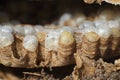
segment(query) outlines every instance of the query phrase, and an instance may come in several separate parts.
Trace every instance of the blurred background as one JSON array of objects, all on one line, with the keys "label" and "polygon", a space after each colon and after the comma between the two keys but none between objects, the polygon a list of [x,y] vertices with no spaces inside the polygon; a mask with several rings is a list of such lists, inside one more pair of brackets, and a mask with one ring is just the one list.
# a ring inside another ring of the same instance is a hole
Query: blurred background
[{"label": "blurred background", "polygon": [[48,24],[58,19],[59,19],[59,18],[63,13],[68,12],[73,14],[78,12],[82,12],[81,11],[88,16],[94,16],[94,14],[96,14],[98,9],[104,7],[112,7],[115,5],[111,5],[106,3],[102,3],[102,5],[96,4],[87,4],[82,1],[84,0],[0,0],[0,23],[5,22],[11,21],[12,22],[17,22],[17,21],[24,24]]}]

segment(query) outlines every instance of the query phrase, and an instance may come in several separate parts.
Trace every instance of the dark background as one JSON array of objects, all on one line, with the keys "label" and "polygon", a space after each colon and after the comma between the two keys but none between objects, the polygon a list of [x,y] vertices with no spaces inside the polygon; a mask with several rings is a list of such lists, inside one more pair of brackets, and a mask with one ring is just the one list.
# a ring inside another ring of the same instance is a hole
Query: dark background
[{"label": "dark background", "polygon": [[6,17],[7,15],[7,19],[10,20],[17,20],[21,22],[21,23],[32,24],[44,24],[51,23],[53,21],[57,20],[60,16],[61,15],[66,12],[74,13],[76,12],[80,12],[82,11],[88,16],[92,13],[96,14],[98,9],[105,6],[113,6],[115,5],[111,5],[106,3],[102,3],[102,5],[96,4],[86,4],[82,1],[84,0],[0,0],[0,17]]}]

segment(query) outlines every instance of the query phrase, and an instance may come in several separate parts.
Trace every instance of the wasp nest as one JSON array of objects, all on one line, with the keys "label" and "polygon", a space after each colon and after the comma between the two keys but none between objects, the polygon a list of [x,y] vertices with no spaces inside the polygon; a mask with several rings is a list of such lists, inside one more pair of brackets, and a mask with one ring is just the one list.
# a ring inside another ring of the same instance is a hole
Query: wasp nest
[{"label": "wasp nest", "polygon": [[100,4],[103,2],[105,2],[116,5],[120,5],[120,1],[118,0],[84,0],[85,3],[89,3],[90,4],[96,2]]},{"label": "wasp nest", "polygon": [[[0,60],[1,64],[3,64],[7,66],[16,67],[32,68],[41,67],[52,67],[63,66],[71,64],[75,64],[74,54],[76,58],[76,53],[79,53],[81,56],[88,57],[91,59],[96,59],[100,58],[107,59],[120,55],[120,18],[119,11],[117,12],[115,16],[113,16],[114,12],[115,11],[107,10],[102,10],[96,17],[91,20],[86,16],[83,13],[77,14],[74,17],[72,14],[68,13],[63,14],[60,18],[57,23],[57,25],[53,24],[49,25],[43,25],[45,26],[39,25],[19,24],[11,25],[13,24],[6,24],[0,25],[0,56],[1,56]],[[108,14],[109,12],[109,15],[105,15]]]}]

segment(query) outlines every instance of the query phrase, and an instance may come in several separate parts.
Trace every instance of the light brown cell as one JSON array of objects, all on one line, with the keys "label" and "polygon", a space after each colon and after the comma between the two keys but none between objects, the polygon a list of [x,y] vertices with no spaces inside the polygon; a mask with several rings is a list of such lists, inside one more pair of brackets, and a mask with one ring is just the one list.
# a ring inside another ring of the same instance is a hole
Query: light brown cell
[{"label": "light brown cell", "polygon": [[83,37],[82,42],[82,49],[81,47],[82,54],[84,54],[89,57],[91,58],[95,58],[97,56],[98,52],[99,45],[98,47],[99,41],[99,36],[94,32],[90,32],[86,33]]},{"label": "light brown cell", "polygon": [[6,66],[11,66],[12,65],[11,58],[12,60],[12,56],[14,52],[13,53],[13,48],[14,44],[1,48],[0,49],[0,53],[1,59],[0,57],[0,62]]}]

